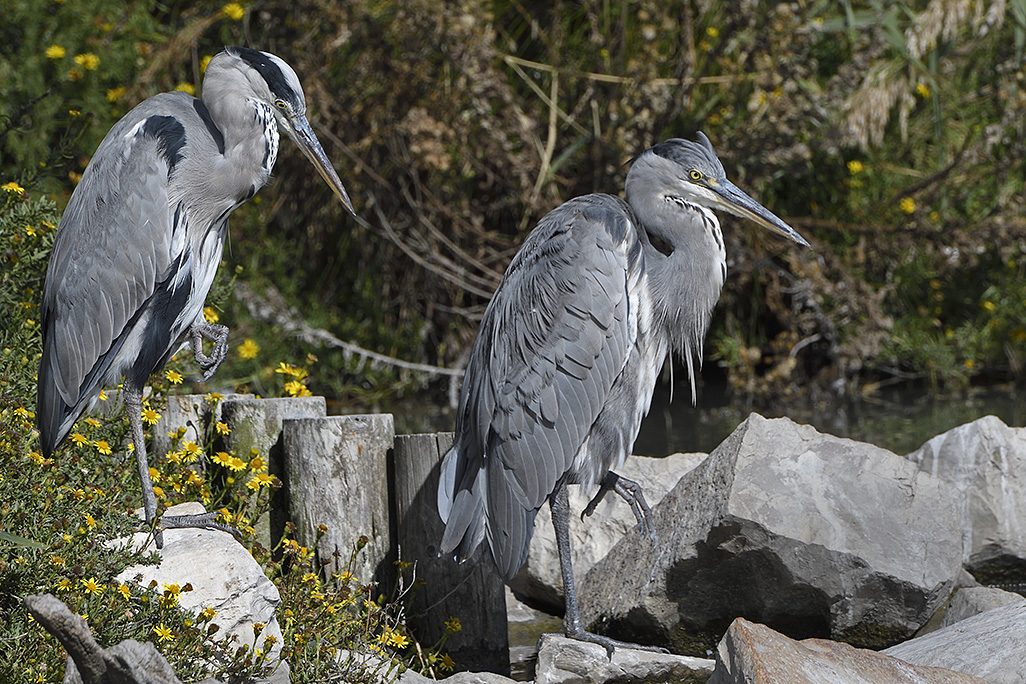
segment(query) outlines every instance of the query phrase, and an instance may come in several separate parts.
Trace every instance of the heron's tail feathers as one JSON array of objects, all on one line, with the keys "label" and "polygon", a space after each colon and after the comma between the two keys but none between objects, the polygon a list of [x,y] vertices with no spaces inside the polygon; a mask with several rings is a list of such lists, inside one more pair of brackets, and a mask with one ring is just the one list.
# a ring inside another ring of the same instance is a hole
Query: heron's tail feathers
[{"label": "heron's tail feathers", "polygon": [[471,555],[484,537],[487,513],[485,495],[487,476],[485,468],[481,468],[470,474],[455,444],[445,456],[442,463],[437,502],[438,512],[446,526],[441,543],[441,554],[446,555],[456,551],[457,558],[462,561]]},{"label": "heron's tail feathers", "polygon": [[53,377],[53,361],[45,351],[40,364],[38,375],[37,403],[36,414],[42,450],[44,457],[49,457],[69,434],[74,423],[84,412],[87,407],[83,402],[73,406],[66,403]]}]

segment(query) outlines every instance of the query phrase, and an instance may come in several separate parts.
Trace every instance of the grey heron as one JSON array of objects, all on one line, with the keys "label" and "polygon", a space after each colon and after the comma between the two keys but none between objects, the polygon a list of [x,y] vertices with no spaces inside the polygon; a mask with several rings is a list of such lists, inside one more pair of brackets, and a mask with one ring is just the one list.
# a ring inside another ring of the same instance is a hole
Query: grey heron
[{"label": "grey heron", "polygon": [[[268,182],[277,156],[280,128],[293,139],[347,209],[353,211],[349,197],[308,122],[304,93],[295,71],[276,55],[241,47],[227,47],[208,61],[201,100],[182,92],[159,93],[136,106],[110,130],[94,153],[62,216],[47,270],[42,305],[43,350],[38,373],[37,416],[43,453],[49,456],[68,435],[74,423],[95,403],[101,391],[123,379],[123,397],[129,416],[147,523],[153,525],[157,508],[146,455],[141,414],[143,388],[149,376],[188,343],[209,380],[228,352],[228,327],[207,323],[201,312],[221,258],[230,214]],[[161,527],[214,527],[215,512],[196,516],[163,517]],[[214,342],[209,355],[204,352],[204,339]],[[158,528],[156,544],[163,546]]]},{"label": "grey heron", "polygon": [[525,562],[537,512],[547,498],[551,509],[565,598],[565,635],[612,648],[631,645],[585,631],[579,614],[570,554],[567,484],[601,485],[585,514],[611,489],[630,503],[641,529],[654,537],[647,505],[637,484],[613,473],[632,449],[665,358],[672,350],[686,363],[695,402],[694,359],[701,360],[703,341],[726,275],[725,249],[719,223],[711,208],[745,217],[806,247],[801,235],[730,182],[708,138],[699,132],[697,142],[674,138],[655,145],[634,159],[626,179],[626,201],[607,194],[592,194],[569,200],[542,218],[512,261],[487,308],[469,358],[459,402],[454,443],[443,459],[437,499],[438,512],[446,525],[439,549],[466,559],[485,538],[500,575],[509,582]]}]

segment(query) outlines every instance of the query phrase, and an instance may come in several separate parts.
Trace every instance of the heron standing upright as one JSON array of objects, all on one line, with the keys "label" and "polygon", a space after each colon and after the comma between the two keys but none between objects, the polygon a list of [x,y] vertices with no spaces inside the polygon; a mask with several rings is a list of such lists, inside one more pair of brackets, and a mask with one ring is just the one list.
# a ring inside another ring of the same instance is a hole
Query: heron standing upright
[{"label": "heron standing upright", "polygon": [[719,223],[711,209],[722,209],[751,220],[802,245],[809,245],[798,233],[731,183],[708,138],[699,132],[697,142],[671,138],[652,147],[634,159],[626,180],[626,201],[606,194],[592,194],[568,201],[543,217],[512,261],[485,312],[469,361],[461,393],[454,443],[443,459],[437,506],[445,527],[440,552],[467,558],[486,537],[499,573],[509,582],[526,560],[537,511],[548,498],[557,542],[565,600],[565,635],[612,648],[632,645],[586,632],[579,613],[570,556],[567,484],[601,485],[585,512],[589,514],[610,489],[630,503],[642,530],[655,537],[639,486],[613,473],[632,449],[665,358],[672,349],[686,363],[695,402],[694,358],[700,363],[704,337],[726,276],[725,250]]},{"label": "heron standing upright", "polygon": [[[102,389],[124,379],[123,389],[142,488],[146,522],[153,524],[157,509],[147,461],[141,417],[142,391],[147,378],[189,343],[208,380],[227,355],[228,327],[207,323],[201,312],[222,254],[230,214],[269,180],[277,156],[280,127],[294,140],[348,210],[353,211],[349,197],[307,121],[305,96],[295,71],[280,57],[248,48],[228,47],[213,57],[207,66],[201,100],[182,92],[159,93],[136,106],[110,130],[93,155],[61,219],[46,276],[42,306],[43,349],[38,376],[37,415],[43,452],[48,457],[67,436],[76,420],[95,403]],[[161,527],[209,527],[217,513],[162,518]],[[210,355],[204,354],[203,339],[214,341]],[[163,546],[158,528],[156,545]]]}]

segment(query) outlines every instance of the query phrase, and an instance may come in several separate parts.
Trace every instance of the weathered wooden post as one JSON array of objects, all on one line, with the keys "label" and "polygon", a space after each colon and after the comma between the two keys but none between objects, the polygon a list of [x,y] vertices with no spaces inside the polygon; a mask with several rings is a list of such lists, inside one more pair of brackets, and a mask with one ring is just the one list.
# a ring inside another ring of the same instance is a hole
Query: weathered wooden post
[{"label": "weathered wooden post", "polygon": [[149,452],[157,457],[163,457],[171,448],[171,439],[167,433],[182,427],[187,428],[181,441],[192,441],[200,444],[210,433],[210,427],[214,422],[222,420],[221,413],[222,404],[226,401],[240,399],[255,399],[253,394],[225,394],[220,402],[211,402],[209,394],[186,394],[182,395],[168,395],[167,406],[161,410],[161,417],[152,430],[152,440]]},{"label": "weathered wooden post", "polygon": [[362,536],[367,536],[368,544],[358,555],[352,571],[358,582],[387,581],[391,576],[390,547],[388,456],[395,438],[392,414],[373,414],[283,420],[284,483],[287,494],[288,519],[296,525],[299,542],[310,547],[316,538],[319,524],[329,528],[320,540],[318,547],[321,559],[330,561],[325,571],[333,573],[347,569],[354,543]]},{"label": "weathered wooden post", "polygon": [[[319,396],[313,397],[257,398],[250,396],[225,398],[220,405],[221,419],[230,426],[230,433],[223,438],[223,446],[226,451],[234,451],[236,456],[248,462],[253,457],[253,450],[267,462],[269,474],[274,475],[284,482],[284,459],[282,439],[282,427],[285,419],[325,417],[326,405],[324,397]],[[284,493],[280,490],[272,495],[270,513],[251,523],[257,532],[257,540],[269,550],[280,538],[284,530],[286,505]]]},{"label": "weathered wooden post", "polygon": [[395,498],[399,561],[415,563],[415,578],[425,583],[413,593],[407,616],[413,632],[423,644],[433,644],[445,633],[445,621],[450,617],[459,618],[462,629],[448,638],[445,649],[457,663],[458,669],[484,669],[501,673],[509,673],[508,628],[505,603],[505,590],[484,544],[472,558],[459,565],[450,557],[439,557],[437,546],[445,526],[437,514],[436,499],[441,459],[452,443],[453,433],[398,435],[395,440]]}]

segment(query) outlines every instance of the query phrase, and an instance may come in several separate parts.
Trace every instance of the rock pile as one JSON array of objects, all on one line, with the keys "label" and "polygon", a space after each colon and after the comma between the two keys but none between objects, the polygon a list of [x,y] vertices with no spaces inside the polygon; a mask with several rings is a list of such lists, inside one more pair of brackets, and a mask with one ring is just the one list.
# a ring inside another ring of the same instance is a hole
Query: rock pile
[{"label": "rock pile", "polygon": [[[988,417],[938,436],[904,457],[874,446],[828,435],[786,419],[768,420],[754,413],[710,455],[691,454],[662,459],[629,459],[622,473],[645,486],[659,539],[657,544],[636,532],[632,513],[610,496],[592,517],[573,526],[581,607],[591,629],[625,640],[665,646],[681,656],[617,650],[611,660],[600,647],[548,635],[542,638],[534,677],[537,684],[623,682],[896,682],[1026,684],[1026,601],[1019,595],[978,586],[976,582],[1026,583],[1026,431]],[[374,548],[364,572],[378,575],[397,557],[433,568],[436,540],[413,540],[408,535],[433,528],[431,468],[412,468],[410,444],[391,450],[391,418],[322,417],[321,406],[268,405],[275,415],[265,420],[259,400],[243,397],[221,409],[226,420],[246,420],[260,427],[251,441],[270,451],[290,489],[284,499],[305,528],[324,522],[344,531],[332,544],[343,548],[349,535],[366,534]],[[195,590],[181,600],[217,609],[224,632],[252,636],[252,622],[266,622],[265,634],[276,634],[277,591],[230,535],[199,530],[169,530],[161,565],[127,570],[123,580],[191,583]],[[527,565],[513,585],[534,606],[560,606],[562,598],[551,527],[542,508]],[[450,678],[456,684],[510,682],[497,673],[461,673]],[[467,651],[496,635],[465,634]],[[417,482],[389,483],[387,478],[416,472]],[[425,678],[406,672],[399,681],[418,684]],[[192,424],[210,422],[197,406]],[[481,610],[477,599],[464,601],[464,610]],[[405,507],[396,520],[395,500]],[[323,497],[329,480],[335,494]],[[579,508],[591,493],[580,492]],[[448,615],[427,618],[441,624]]]}]

